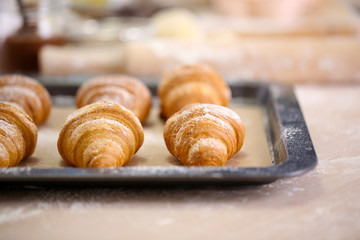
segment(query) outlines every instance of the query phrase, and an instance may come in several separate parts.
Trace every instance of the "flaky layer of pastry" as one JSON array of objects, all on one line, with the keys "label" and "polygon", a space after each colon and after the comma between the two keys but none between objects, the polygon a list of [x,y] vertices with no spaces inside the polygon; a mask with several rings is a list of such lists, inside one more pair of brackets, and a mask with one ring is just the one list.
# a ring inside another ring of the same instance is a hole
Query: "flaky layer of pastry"
[{"label": "flaky layer of pastry", "polygon": [[10,104],[5,103],[1,102],[0,105],[0,167],[9,167],[16,166],[19,162],[25,158],[29,157],[34,151],[36,145],[37,139],[37,128],[32,119],[24,112],[20,109]]},{"label": "flaky layer of pastry", "polygon": [[35,80],[26,76],[21,75],[17,74],[10,74],[6,75],[0,76],[0,101],[12,102],[16,104],[22,108],[33,120],[36,124],[40,124],[44,123],[47,119],[49,115],[51,108],[51,100],[49,94],[45,88],[39,83]]},{"label": "flaky layer of pastry", "polygon": [[92,79],[84,83],[77,92],[76,101],[78,108],[100,100],[113,100],[133,112],[143,124],[145,122],[150,110],[152,100],[150,90],[141,82],[135,78],[124,75],[108,75],[104,76],[100,76]]},{"label": "flaky layer of pastry", "polygon": [[207,103],[216,104],[224,106],[228,106],[231,96],[230,90],[225,81],[213,70],[208,67],[199,65],[188,66],[183,66],[168,72],[164,76],[159,86],[158,93],[160,101],[161,113],[165,118],[169,118],[173,114],[185,106],[192,103]]},{"label": "flaky layer of pastry", "polygon": [[212,104],[192,104],[183,108],[167,120],[164,127],[164,139],[169,152],[181,161],[184,165],[191,166],[223,166],[234,154],[240,150],[244,142],[245,128],[239,116],[234,112],[228,108]]},{"label": "flaky layer of pastry", "polygon": [[107,101],[103,100],[85,106],[79,109],[67,117],[59,135],[58,142],[58,150],[62,158],[66,161],[78,167],[118,167],[122,166],[131,160],[134,154],[138,151],[142,144],[144,139],[143,130],[140,122],[136,116],[130,111],[113,101]]}]

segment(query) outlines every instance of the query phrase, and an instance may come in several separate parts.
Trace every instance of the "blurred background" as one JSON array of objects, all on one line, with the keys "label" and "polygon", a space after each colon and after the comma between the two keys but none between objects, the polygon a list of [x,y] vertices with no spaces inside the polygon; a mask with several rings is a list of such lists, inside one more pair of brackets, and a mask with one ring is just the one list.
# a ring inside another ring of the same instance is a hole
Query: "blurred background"
[{"label": "blurred background", "polygon": [[44,78],[53,79],[109,73],[123,73],[157,81],[164,71],[182,64],[205,63],[214,68],[230,82],[237,81],[258,81],[287,83],[330,82],[360,82],[360,23],[359,19],[360,1],[355,0],[174,0],[42,0],[0,0],[0,73],[10,73],[19,72]]}]

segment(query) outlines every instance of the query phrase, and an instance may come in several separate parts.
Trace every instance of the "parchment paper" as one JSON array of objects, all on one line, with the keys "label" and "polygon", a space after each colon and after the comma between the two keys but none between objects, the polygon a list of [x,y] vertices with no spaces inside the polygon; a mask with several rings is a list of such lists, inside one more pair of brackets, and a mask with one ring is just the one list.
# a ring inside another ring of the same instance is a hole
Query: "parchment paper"
[{"label": "parchment paper", "polygon": [[[239,114],[246,128],[245,141],[243,148],[227,162],[227,166],[242,167],[264,167],[272,165],[269,149],[263,124],[262,116],[260,107],[256,105],[239,104],[230,106],[234,111]],[[39,127],[38,136],[38,140],[35,152],[31,157],[22,161],[19,166],[23,167],[42,168],[54,168],[73,167],[62,160],[57,149],[57,141],[59,132],[64,122],[66,116],[75,110],[75,107],[53,107],[47,123]],[[147,122],[144,127],[144,135],[145,137],[143,145],[126,167],[137,166],[181,166],[180,162],[168,152],[163,139],[163,128],[164,122],[159,116],[159,107],[153,107]]]}]

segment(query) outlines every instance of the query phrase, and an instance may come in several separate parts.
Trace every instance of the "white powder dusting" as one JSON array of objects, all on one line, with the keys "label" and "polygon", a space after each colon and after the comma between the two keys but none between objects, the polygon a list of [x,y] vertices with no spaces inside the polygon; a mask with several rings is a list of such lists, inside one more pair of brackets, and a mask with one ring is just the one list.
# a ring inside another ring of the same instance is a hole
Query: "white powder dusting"
[{"label": "white powder dusting", "polygon": [[[26,149],[25,144],[26,146],[25,140],[20,130],[17,126],[2,119],[0,119],[0,136],[3,138],[4,144],[1,144],[1,149],[0,147],[1,152],[0,156],[8,156],[7,162],[8,160],[10,164],[10,165],[14,165],[16,162],[21,160],[25,154]],[[11,149],[10,151],[11,148],[15,155],[10,155],[11,153]]]},{"label": "white powder dusting", "polygon": [[[177,128],[172,130],[173,132],[168,134],[173,134],[170,140],[174,143],[173,154],[178,157],[183,148],[184,143],[193,144],[188,153],[187,152],[188,159],[192,159],[193,156],[198,153],[197,147],[200,145],[194,143],[195,139],[193,139],[193,134],[200,134],[203,122],[207,122],[207,127],[209,127],[209,122],[212,122],[210,129],[211,128],[219,130],[221,132],[226,132],[228,136],[238,136],[236,126],[233,126],[234,122],[241,122],[240,117],[236,113],[229,109],[221,106],[209,104],[194,104],[189,106],[172,117],[167,124],[175,126],[179,126]],[[211,136],[203,139],[202,141],[206,141],[206,145],[217,144],[223,144],[223,141],[214,141],[217,136]],[[232,155],[237,146],[233,146],[228,149],[228,154]],[[197,131],[189,131],[193,126],[197,126]],[[204,143],[200,141],[199,144]],[[205,128],[204,131],[208,131]]]},{"label": "white powder dusting", "polygon": [[34,216],[38,215],[44,212],[44,210],[35,208],[36,209],[30,209],[26,207],[20,207],[13,209],[14,208],[9,208],[3,209],[0,213],[0,224],[4,224],[3,223],[15,221],[28,218]]},{"label": "white powder dusting", "polygon": [[[75,127],[75,129],[68,129],[72,131],[69,136],[65,144],[70,145],[71,152],[75,151],[73,148],[75,147],[78,141],[82,136],[90,131],[95,129],[97,130],[101,129],[109,132],[103,136],[105,140],[101,140],[97,138],[97,139],[90,143],[88,147],[84,151],[84,158],[89,154],[92,156],[96,156],[100,153],[98,148],[99,144],[110,144],[111,142],[115,143],[115,137],[117,138],[124,137],[128,142],[128,144],[135,145],[135,137],[132,131],[124,125],[116,120],[104,118],[89,119],[86,121]],[[68,157],[70,161],[74,155],[70,153],[65,153],[68,154]],[[108,133],[113,133],[113,136],[109,136]],[[120,144],[120,142],[116,142],[116,144]]]},{"label": "white powder dusting", "polygon": [[14,102],[21,106],[21,109],[23,109],[26,111],[32,111],[27,113],[33,116],[34,116],[36,109],[42,109],[42,105],[41,101],[39,97],[33,89],[27,87],[21,86],[11,85],[9,86],[4,86],[0,88],[0,101],[5,101]]},{"label": "white powder dusting", "polygon": [[3,174],[10,175],[8,174],[13,175],[26,175],[30,174],[31,168],[32,167],[12,167],[10,168],[0,168],[0,173]]},{"label": "white powder dusting", "polygon": [[98,118],[100,119],[95,119],[87,121],[77,126],[75,130],[71,133],[71,138],[70,136],[69,142],[72,142],[72,138],[78,139],[80,135],[84,133],[84,129],[89,129],[100,128],[109,131],[118,133],[120,129],[121,130],[120,132],[122,136],[129,136],[132,134],[131,130],[121,123],[117,121],[111,119],[103,118]]},{"label": "white powder dusting", "polygon": [[19,135],[20,134],[19,132],[20,130],[14,125],[0,118],[0,133],[4,136],[8,137],[8,138],[12,139]]},{"label": "white powder dusting", "polygon": [[282,135],[285,139],[289,140],[293,140],[297,138],[295,137],[300,134],[302,134],[302,130],[300,128],[296,127],[293,127],[289,128],[284,128],[282,131]]}]

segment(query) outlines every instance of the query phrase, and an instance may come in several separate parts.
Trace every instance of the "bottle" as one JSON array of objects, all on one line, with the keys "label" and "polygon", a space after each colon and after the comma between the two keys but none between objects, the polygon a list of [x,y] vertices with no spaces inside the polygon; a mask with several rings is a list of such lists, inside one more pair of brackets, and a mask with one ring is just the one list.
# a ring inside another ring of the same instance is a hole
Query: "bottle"
[{"label": "bottle", "polygon": [[42,46],[50,44],[55,45],[65,45],[65,39],[63,36],[65,9],[66,6],[64,1],[48,0],[40,0],[31,5],[22,6],[21,0],[2,0],[0,6],[0,15],[4,16],[1,19],[3,26],[9,26],[9,28],[0,34],[0,72],[11,73],[17,72],[31,74],[37,74],[39,70],[38,53]]}]

